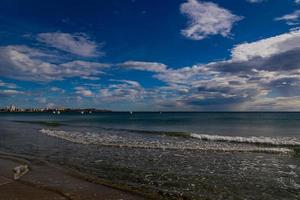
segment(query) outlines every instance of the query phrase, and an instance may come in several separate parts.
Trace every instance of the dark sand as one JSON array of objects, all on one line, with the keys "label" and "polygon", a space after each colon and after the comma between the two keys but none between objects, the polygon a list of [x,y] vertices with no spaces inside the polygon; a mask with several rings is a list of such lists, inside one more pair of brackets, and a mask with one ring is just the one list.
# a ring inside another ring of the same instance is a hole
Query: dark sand
[{"label": "dark sand", "polygon": [[[74,200],[122,200],[139,200],[144,198],[136,194],[116,189],[106,186],[86,181],[78,176],[67,173],[62,169],[49,165],[43,162],[29,162],[28,160],[22,159],[9,155],[0,154],[0,200],[67,200],[65,199]],[[13,168],[22,164],[27,164],[30,168],[29,172],[18,180],[13,180]]]}]

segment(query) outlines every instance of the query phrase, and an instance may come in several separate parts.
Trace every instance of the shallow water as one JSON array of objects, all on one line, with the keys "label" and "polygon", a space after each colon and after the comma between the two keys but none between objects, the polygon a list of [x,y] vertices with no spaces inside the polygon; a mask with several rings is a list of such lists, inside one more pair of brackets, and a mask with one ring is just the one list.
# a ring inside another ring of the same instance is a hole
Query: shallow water
[{"label": "shallow water", "polygon": [[[108,113],[87,115],[71,114],[56,115],[46,114],[8,114],[0,113],[0,150],[37,156],[50,161],[67,166],[92,175],[136,188],[140,188],[152,192],[158,192],[171,198],[178,199],[184,197],[192,199],[300,199],[300,157],[293,151],[300,145],[300,113],[156,113]],[[54,124],[41,123],[46,121]]]}]

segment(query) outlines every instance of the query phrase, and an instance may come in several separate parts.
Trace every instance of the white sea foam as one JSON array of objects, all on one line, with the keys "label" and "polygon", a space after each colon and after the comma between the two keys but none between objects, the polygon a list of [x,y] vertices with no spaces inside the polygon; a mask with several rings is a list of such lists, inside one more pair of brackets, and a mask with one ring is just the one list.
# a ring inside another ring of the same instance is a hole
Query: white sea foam
[{"label": "white sea foam", "polygon": [[243,143],[258,144],[268,145],[285,146],[296,146],[300,145],[300,140],[294,137],[250,137],[230,136],[211,135],[203,134],[191,134],[191,137],[196,138],[202,140],[214,141],[227,142]]},{"label": "white sea foam", "polygon": [[294,151],[288,148],[272,147],[265,147],[253,145],[245,144],[220,143],[212,141],[212,142],[193,141],[189,142],[185,140],[172,140],[173,138],[169,140],[165,138],[161,140],[146,140],[141,136],[132,137],[122,136],[110,134],[100,134],[87,132],[69,131],[57,130],[41,129],[40,132],[49,136],[54,137],[76,143],[87,145],[100,145],[120,147],[138,148],[161,149],[170,149],[193,150],[207,151],[230,152],[251,152],[274,153],[290,153]]}]

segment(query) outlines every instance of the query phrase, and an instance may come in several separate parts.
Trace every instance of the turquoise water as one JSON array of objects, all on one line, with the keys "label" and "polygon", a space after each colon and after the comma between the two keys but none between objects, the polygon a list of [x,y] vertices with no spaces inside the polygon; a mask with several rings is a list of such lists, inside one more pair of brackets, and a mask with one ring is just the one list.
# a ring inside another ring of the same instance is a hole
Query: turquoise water
[{"label": "turquoise water", "polygon": [[58,115],[42,113],[0,113],[0,150],[34,156],[104,179],[145,191],[158,193],[170,199],[300,199],[300,158],[299,154],[300,140],[300,113],[132,113],[109,113],[89,114],[71,113]]}]

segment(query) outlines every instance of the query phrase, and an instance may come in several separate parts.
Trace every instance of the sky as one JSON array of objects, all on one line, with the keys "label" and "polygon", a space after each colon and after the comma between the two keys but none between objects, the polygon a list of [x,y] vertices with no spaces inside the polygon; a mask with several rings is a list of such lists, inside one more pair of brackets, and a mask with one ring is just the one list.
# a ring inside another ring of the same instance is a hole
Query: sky
[{"label": "sky", "polygon": [[119,111],[289,111],[300,111],[300,0],[153,0],[43,0],[2,0],[0,6],[0,108],[12,104],[22,108],[36,107],[43,108],[90,108],[109,109]]}]

